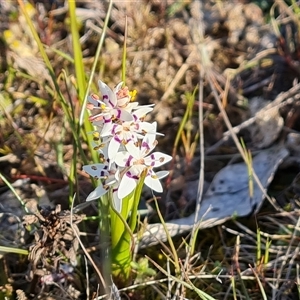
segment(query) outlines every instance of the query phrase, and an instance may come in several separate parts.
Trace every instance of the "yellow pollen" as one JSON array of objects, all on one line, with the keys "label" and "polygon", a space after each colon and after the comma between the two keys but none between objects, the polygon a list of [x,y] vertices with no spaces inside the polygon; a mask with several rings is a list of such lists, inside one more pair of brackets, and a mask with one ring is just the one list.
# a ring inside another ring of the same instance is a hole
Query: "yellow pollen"
[{"label": "yellow pollen", "polygon": [[129,91],[130,98],[131,96],[131,101],[130,99],[131,102],[135,101],[136,96],[137,94],[137,90],[133,89],[135,90]]}]

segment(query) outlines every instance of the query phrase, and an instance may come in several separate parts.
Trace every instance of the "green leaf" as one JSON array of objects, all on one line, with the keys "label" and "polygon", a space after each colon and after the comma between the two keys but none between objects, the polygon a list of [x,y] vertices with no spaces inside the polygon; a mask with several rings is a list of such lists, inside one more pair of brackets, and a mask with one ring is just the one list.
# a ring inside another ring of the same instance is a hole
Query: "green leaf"
[{"label": "green leaf", "polygon": [[[137,186],[133,192],[129,195],[123,199],[122,206],[122,210],[120,215],[114,210],[112,210],[111,214],[112,248],[112,269],[113,275],[119,279],[119,280],[126,281],[129,277],[131,269],[132,251],[133,233],[136,227],[137,220],[138,206],[147,170],[145,170],[142,174]],[[126,220],[129,216],[130,219],[127,226]]]}]

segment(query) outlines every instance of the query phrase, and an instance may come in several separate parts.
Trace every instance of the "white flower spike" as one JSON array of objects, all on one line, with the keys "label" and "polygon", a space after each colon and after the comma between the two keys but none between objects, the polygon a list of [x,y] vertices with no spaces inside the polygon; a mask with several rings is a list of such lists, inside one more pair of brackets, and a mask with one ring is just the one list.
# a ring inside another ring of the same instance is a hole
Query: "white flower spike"
[{"label": "white flower spike", "polygon": [[89,102],[87,108],[90,110],[98,109],[97,114],[90,117],[90,121],[99,128],[93,133],[95,145],[94,149],[101,155],[101,163],[83,166],[83,170],[91,176],[101,181],[98,187],[87,196],[87,201],[95,200],[109,192],[113,205],[117,211],[121,212],[122,208],[122,199],[131,193],[135,189],[142,174],[145,170],[146,174],[144,183],[156,192],[162,192],[163,190],[160,180],[168,175],[169,171],[160,171],[155,173],[153,168],[158,167],[170,161],[172,157],[161,152],[155,152],[151,154],[157,143],[156,136],[161,134],[156,132],[157,126],[157,122],[151,123],[145,122],[146,115],[153,110],[153,105],[139,106],[138,102],[131,102],[135,96],[136,91],[130,92],[126,86],[122,87],[122,82],[117,85],[112,91],[104,82],[98,81],[99,89],[102,95],[102,100],[98,95],[94,94],[88,97]]},{"label": "white flower spike", "polygon": [[137,185],[137,183],[143,171],[147,169],[147,172],[145,180],[145,184],[152,189],[157,192],[162,192],[162,186],[159,180],[160,179],[168,175],[167,171],[158,172],[157,175],[152,168],[158,167],[170,161],[172,157],[163,153],[159,152],[155,152],[149,155],[148,155],[154,148],[156,144],[155,135],[148,133],[144,138],[140,146],[138,146],[134,143],[129,143],[125,146],[127,151],[122,151],[118,152],[115,158],[115,163],[119,166],[124,168],[125,172],[121,180],[118,191],[118,197],[121,198],[125,197],[133,191]]}]

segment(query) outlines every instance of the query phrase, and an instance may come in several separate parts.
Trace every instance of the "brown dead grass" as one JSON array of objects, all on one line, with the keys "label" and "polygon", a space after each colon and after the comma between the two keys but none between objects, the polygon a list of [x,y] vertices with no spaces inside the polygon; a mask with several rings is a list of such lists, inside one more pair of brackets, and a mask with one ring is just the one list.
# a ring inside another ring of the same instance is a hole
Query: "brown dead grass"
[{"label": "brown dead grass", "polygon": [[[1,96],[0,135],[0,172],[13,183],[22,180],[16,189],[25,203],[39,200],[39,205],[50,205],[61,204],[64,209],[68,209],[68,173],[73,155],[71,131],[61,108],[53,99],[48,87],[51,80],[41,60],[36,46],[26,27],[23,19],[13,1],[1,1],[1,8],[0,79]],[[156,103],[156,108],[150,117],[159,123],[159,132],[166,134],[160,141],[159,147],[167,153],[172,153],[175,137],[186,108],[186,93],[192,93],[199,82],[199,73],[203,66],[191,29],[193,10],[192,1],[120,1],[115,4],[95,80],[101,79],[112,87],[120,81],[125,15],[128,23],[127,52],[127,85],[138,90],[138,101],[143,104]],[[292,205],[292,212],[276,212],[266,205],[253,223],[243,220],[229,222],[222,226],[199,232],[196,249],[199,256],[191,260],[189,276],[195,286],[218,299],[232,299],[234,290],[240,299],[246,290],[250,299],[262,299],[256,276],[260,279],[268,299],[295,299],[299,283],[298,264],[298,205],[299,190],[297,181],[290,185],[299,169],[295,159],[277,174],[277,179],[291,173],[291,180],[283,186],[281,180],[273,188],[281,193],[282,206]],[[260,102],[272,101],[280,92],[289,90],[299,78],[299,23],[297,14],[281,4],[277,22],[282,24],[279,33],[266,21],[266,17],[255,4],[244,1],[206,1],[202,6],[202,16],[205,44],[210,56],[215,84],[232,125],[237,125],[249,118],[251,100],[260,96]],[[69,275],[60,287],[43,285],[39,278],[28,287],[28,262],[23,256],[7,255],[1,259],[0,294],[14,300],[16,289],[21,296],[17,299],[38,299],[39,292],[41,299],[85,299],[86,287],[90,288],[90,298],[96,297],[98,280],[90,269],[90,280],[86,282],[84,263],[80,263],[75,274]],[[80,106],[72,83],[73,65],[53,51],[54,48],[72,56],[66,10],[56,10],[47,3],[35,6],[39,13],[32,16],[38,31],[45,44],[57,76],[63,68],[68,76],[68,82],[62,82],[61,88],[78,116]],[[222,137],[227,128],[214,100],[208,83],[205,79],[204,100],[204,136],[206,149],[211,149],[204,178],[209,182],[213,176],[237,151],[231,140],[225,142],[219,147],[213,147]],[[172,180],[183,179],[170,200],[164,194],[160,201],[165,217],[170,219],[187,214],[194,210],[195,204],[184,187],[190,187],[186,182],[196,180],[199,170],[195,166],[199,156],[198,151],[190,161],[181,141],[174,162]],[[28,248],[34,238],[23,231],[20,220],[24,214],[18,203],[8,192],[4,183],[0,181],[2,197],[0,210],[6,220],[1,219],[0,245]],[[100,1],[80,1],[79,5],[82,21],[80,31],[87,77],[91,67],[107,6]],[[156,276],[146,274],[139,279],[140,288],[131,285],[123,290],[124,299],[162,299],[162,295],[183,294],[183,289],[175,292],[175,286],[169,287],[162,272],[157,272]],[[298,98],[280,111],[284,119],[285,129],[276,142],[284,142],[288,131],[300,132]],[[82,203],[92,187],[81,171],[82,162],[78,160],[78,189]],[[138,257],[146,254],[166,269],[168,263],[161,255],[158,246],[140,253]],[[198,115],[198,102],[196,100],[190,131],[193,140],[199,130]],[[249,148],[254,151],[257,145],[253,141],[253,137],[247,130],[240,133]],[[263,254],[257,261],[257,226],[261,229]],[[271,239],[272,245],[268,262],[263,263],[266,245]],[[95,224],[91,222],[82,229],[91,234],[96,232]],[[198,297],[195,292],[186,291],[186,299],[194,299]],[[85,239],[88,248],[95,244],[94,236]],[[101,262],[94,248],[89,248],[100,266]],[[50,260],[40,255],[35,263],[36,269],[43,259]],[[181,259],[185,260],[185,251],[183,247],[178,251]],[[96,215],[95,209],[87,210],[87,215]],[[48,239],[49,229],[45,223],[47,230],[43,238]],[[8,230],[16,235],[4,235]],[[295,149],[291,157],[299,155]],[[150,222],[157,219],[155,212]],[[237,281],[232,288],[233,278]],[[144,201],[149,199],[146,192]],[[27,294],[22,296],[22,289]]]}]

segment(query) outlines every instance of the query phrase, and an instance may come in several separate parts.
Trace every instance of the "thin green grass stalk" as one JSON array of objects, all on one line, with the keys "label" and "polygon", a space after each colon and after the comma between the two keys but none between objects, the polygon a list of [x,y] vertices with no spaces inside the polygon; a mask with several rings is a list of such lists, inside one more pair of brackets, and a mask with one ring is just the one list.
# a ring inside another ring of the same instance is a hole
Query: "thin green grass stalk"
[{"label": "thin green grass stalk", "polygon": [[[95,72],[99,59],[101,50],[102,50],[103,45],[106,33],[108,26],[108,24],[111,13],[113,2],[112,0],[109,0],[109,5],[104,23],[101,36],[98,44],[94,59],[94,63],[93,63],[86,90],[84,100],[82,104],[82,108],[80,113],[79,122],[79,126],[81,127],[84,121],[84,118],[86,109],[85,109],[87,102],[87,97],[89,93],[93,80]],[[101,65],[100,64],[99,69],[101,69]]]},{"label": "thin green grass stalk", "polygon": [[254,190],[253,175],[252,158],[252,156],[250,150],[248,150],[245,144],[243,139],[241,139],[241,144],[245,158],[245,162],[247,167],[248,177],[248,183],[249,195],[252,200],[253,197]]},{"label": "thin green grass stalk", "polygon": [[[74,119],[74,114],[72,108],[72,106],[68,104],[68,103],[61,93],[61,97],[57,97],[59,98],[57,99],[63,110],[71,129],[74,140],[76,147],[79,151],[81,157],[84,163],[87,164],[87,159],[81,146],[81,143],[80,138],[77,131],[77,127],[76,123]],[[67,74],[66,74],[65,70],[61,70],[61,74],[57,77],[57,81],[64,80],[66,83],[67,78]],[[75,149],[74,152],[76,152]]]},{"label": "thin green grass stalk", "polygon": [[299,4],[295,1],[297,0],[291,0],[292,7],[296,15],[299,17],[300,13],[300,11]]},{"label": "thin green grass stalk", "polygon": [[79,38],[78,21],[76,17],[76,2],[72,0],[68,0],[69,13],[70,21],[70,26],[74,56],[74,62],[76,78],[77,81],[78,93],[79,98],[81,105],[84,98],[84,94],[86,87],[86,79],[83,62],[83,58],[80,41]]},{"label": "thin green grass stalk", "polygon": [[[75,187],[75,183],[78,182],[77,173],[77,149],[76,144],[77,143],[73,142],[73,149],[74,149],[72,157],[70,172],[68,177],[69,185],[68,183],[69,191],[69,207],[70,207],[73,200],[74,191]],[[79,194],[78,190],[76,194],[79,195]]]},{"label": "thin green grass stalk", "polygon": [[270,252],[269,252],[271,244],[272,244],[272,240],[269,240],[269,237],[267,237],[266,247],[265,248],[264,263],[266,266],[269,262],[269,256]]},{"label": "thin green grass stalk", "polygon": [[21,71],[22,70],[16,70],[16,75],[25,78],[23,79],[28,79],[30,81],[34,82],[38,84],[41,82],[41,78],[36,77]]},{"label": "thin green grass stalk", "polygon": [[29,213],[28,209],[23,201],[14,188],[7,180],[4,175],[0,172],[0,177],[2,180],[8,187],[16,197],[18,201],[19,201],[26,213]]},{"label": "thin green grass stalk", "polygon": [[180,264],[179,262],[179,258],[172,239],[170,235],[165,222],[162,215],[161,214],[157,201],[157,200],[154,196],[155,207],[156,205],[156,210],[165,232],[171,249],[171,253],[173,254],[174,259],[174,263],[176,275],[179,275],[181,272]]},{"label": "thin green grass stalk", "polygon": [[261,245],[262,247],[261,242],[261,233],[259,228],[257,228],[257,239],[256,237],[257,241],[256,254],[256,266],[259,266],[261,263]]},{"label": "thin green grass stalk", "polygon": [[233,299],[236,300],[237,299],[236,288],[235,282],[235,278],[233,275],[230,280],[231,280],[231,285],[233,293]]},{"label": "thin green grass stalk", "polygon": [[267,300],[268,299],[263,286],[259,277],[253,268],[251,268],[255,277],[257,282],[260,289],[261,295],[263,300]]},{"label": "thin green grass stalk", "polygon": [[23,255],[27,255],[29,254],[28,250],[16,248],[12,247],[0,246],[0,253],[5,253],[10,254],[8,253],[12,254],[11,253]]},{"label": "thin green grass stalk", "polygon": [[[199,87],[196,87],[193,92],[192,94],[188,93],[186,95],[187,101],[188,99],[188,104],[186,109],[188,116],[186,123],[185,125],[184,123],[185,131],[182,131],[181,137],[185,148],[185,152],[188,163],[190,163],[194,155],[195,150],[198,144],[197,142],[199,137],[199,132],[198,130],[196,134],[193,139],[192,134],[192,120],[194,108],[196,90],[197,92],[198,88]],[[186,135],[185,133],[186,130]]]},{"label": "thin green grass stalk", "polygon": [[196,87],[192,95],[187,94],[186,97],[188,101],[186,110],[181,122],[178,130],[176,136],[173,148],[173,157],[175,156],[176,152],[176,150],[178,146],[186,125],[191,118],[192,116],[193,109],[195,98],[195,94],[197,90],[197,88]]},{"label": "thin green grass stalk", "polygon": [[[189,114],[189,108],[187,107],[185,111],[185,113],[183,117],[176,135],[173,148],[173,157],[175,156],[178,145],[182,135],[182,133],[187,122]],[[188,107],[190,104],[190,102],[188,102]]]},{"label": "thin green grass stalk", "polygon": [[[54,72],[50,61],[45,50],[37,32],[28,13],[24,4],[23,0],[17,0],[23,14],[26,20],[27,25],[28,25],[33,36],[38,46],[39,50],[39,51],[48,70],[52,79],[54,84],[56,83],[56,77]],[[59,90],[58,86],[56,86],[57,88],[57,90]]]},{"label": "thin green grass stalk", "polygon": [[48,102],[48,101],[42,98],[31,95],[31,96],[28,97],[28,100],[35,104],[37,104],[41,106],[47,106]]},{"label": "thin green grass stalk", "polygon": [[[238,281],[240,282],[243,294],[244,297],[248,300],[250,300],[250,298],[247,291],[246,287],[242,278],[241,272],[238,260],[239,259],[238,255],[240,247],[240,235],[237,235],[235,249],[236,247],[236,251],[237,259],[236,257],[237,273]],[[235,291],[235,285],[234,287],[234,293]],[[235,281],[234,282],[235,284]]]},{"label": "thin green grass stalk", "polygon": [[[56,146],[56,156],[57,164],[61,170],[62,170],[64,174],[66,174],[66,170],[64,165],[63,154],[63,137],[65,136],[66,130],[65,126],[63,126],[60,133],[60,137],[59,142]],[[66,116],[64,116],[65,121],[64,119],[63,123],[66,122]]]},{"label": "thin green grass stalk", "polygon": [[[70,26],[72,38],[72,42],[74,54],[75,76],[76,76],[77,90],[79,101],[82,107],[84,102],[86,91],[87,86],[87,82],[84,68],[82,51],[79,37],[78,26],[76,15],[76,1],[68,0],[69,11],[70,21]],[[84,131],[83,129],[82,133],[85,139],[88,143],[92,158],[93,162],[99,163],[98,155],[96,151],[93,151],[93,147],[92,142],[88,137],[87,133],[94,130],[93,126],[89,120],[89,116],[87,111],[85,109],[83,121],[83,125]],[[79,139],[81,128],[78,120],[78,124],[76,121],[77,129],[77,135]]]},{"label": "thin green grass stalk", "polygon": [[254,193],[254,189],[253,174],[253,170],[252,155],[249,149],[247,152],[248,162],[247,167],[248,173],[249,195],[252,200]]},{"label": "thin green grass stalk", "polygon": [[[75,109],[72,101],[69,102],[70,112],[70,119],[69,123],[72,123],[74,126],[74,128],[78,128],[77,132],[78,134],[73,135],[74,140],[73,143],[73,152],[70,173],[68,177],[69,185],[69,207],[70,207],[73,200],[74,194],[79,195],[79,189],[78,185],[76,185],[76,182],[78,182],[77,168],[77,150],[81,151],[81,155],[85,158],[85,156],[82,152],[82,148],[77,146],[78,145],[80,144],[80,137],[79,132],[80,132],[79,128],[80,128],[77,124],[75,112]],[[65,75],[65,82],[67,86],[67,78]],[[68,98],[71,100],[72,96],[68,94]],[[77,186],[77,190],[75,194],[74,190]],[[66,89],[67,91],[68,93],[68,89]]]},{"label": "thin green grass stalk", "polygon": [[63,58],[67,61],[71,63],[72,64],[74,64],[74,58],[67,53],[64,52],[58,49],[56,49],[50,46],[51,47],[49,47],[45,45],[46,49],[48,47],[50,49],[59,56]]},{"label": "thin green grass stalk", "polygon": [[125,86],[126,80],[126,63],[127,45],[127,32],[128,26],[127,21],[127,17],[126,15],[125,21],[125,25],[124,42],[123,46],[122,61],[122,75],[121,77],[123,82],[123,86]]},{"label": "thin green grass stalk", "polygon": [[[204,139],[203,118],[204,120],[203,113],[203,97],[204,91],[203,93],[204,87],[204,72],[202,67],[200,71],[199,90],[198,98],[199,104],[198,109],[199,117],[198,115],[199,125],[199,129],[197,135],[199,134],[200,159],[199,163],[200,165],[199,178],[199,182],[197,192],[197,202],[195,210],[194,223],[191,233],[189,244],[188,252],[187,253],[185,265],[185,269],[187,269],[189,263],[190,257],[194,254],[196,242],[196,238],[199,230],[199,226],[196,226],[198,218],[201,205],[201,199],[203,195],[204,183],[204,170],[205,166],[204,157]],[[193,91],[196,92],[196,89]]]},{"label": "thin green grass stalk", "polygon": [[4,85],[5,85],[3,90],[9,90],[10,87],[13,86],[13,83],[15,79],[16,75],[16,71],[13,67],[13,66],[9,64],[7,70],[5,74],[6,74],[6,77]]},{"label": "thin green grass stalk", "polygon": [[[189,115],[187,124],[186,125],[186,133],[188,144],[189,145],[191,145],[192,135],[192,127],[191,129],[192,122],[193,110],[195,99],[195,89],[193,94],[191,95],[189,95],[188,100],[189,104],[187,108],[189,110],[188,115]],[[188,155],[194,155],[192,154],[188,153],[190,154]]]},{"label": "thin green grass stalk", "polygon": [[251,300],[250,296],[249,295],[243,279],[241,275],[240,268],[237,273],[238,278],[241,285],[242,293],[243,291],[243,296],[244,296],[246,300]]},{"label": "thin green grass stalk", "polygon": [[174,265],[175,265],[175,261],[169,256],[171,255],[168,255],[165,251],[161,249],[160,252],[161,250],[161,252],[165,257],[168,263],[168,266],[170,262]]}]

